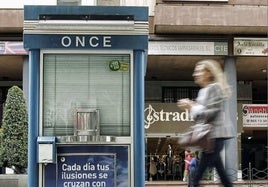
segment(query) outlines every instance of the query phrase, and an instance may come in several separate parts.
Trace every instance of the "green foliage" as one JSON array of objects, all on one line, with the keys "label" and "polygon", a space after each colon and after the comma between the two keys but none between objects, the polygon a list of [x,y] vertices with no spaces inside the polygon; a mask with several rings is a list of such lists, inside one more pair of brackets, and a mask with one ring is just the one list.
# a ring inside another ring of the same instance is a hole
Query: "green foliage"
[{"label": "green foliage", "polygon": [[27,160],[28,137],[27,139],[28,133],[28,115],[26,103],[23,94],[22,90],[16,86],[12,86],[8,91],[7,98],[3,110],[2,130],[0,133],[0,166],[7,167],[13,167],[16,174],[17,173],[23,173],[27,167]]}]

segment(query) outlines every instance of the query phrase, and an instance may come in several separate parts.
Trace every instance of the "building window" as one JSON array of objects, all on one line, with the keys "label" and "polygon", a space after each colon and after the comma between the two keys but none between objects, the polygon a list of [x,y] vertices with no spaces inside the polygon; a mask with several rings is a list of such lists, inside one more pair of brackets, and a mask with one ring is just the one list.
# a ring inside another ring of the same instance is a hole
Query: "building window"
[{"label": "building window", "polygon": [[177,102],[177,100],[185,98],[189,98],[194,100],[197,96],[199,89],[198,87],[163,87],[162,90],[162,102],[166,103],[170,103]]},{"label": "building window", "polygon": [[121,4],[121,0],[97,0],[97,6],[120,6]]},{"label": "building window", "polygon": [[[75,113],[76,109],[90,110],[95,109],[99,110],[99,119],[100,135],[115,136],[130,136],[130,118],[131,104],[130,100],[131,88],[131,79],[130,54],[44,54],[43,61],[43,117],[43,135],[64,136],[69,136],[74,135]],[[111,62],[120,62],[123,69],[116,71],[111,68]]]},{"label": "building window", "polygon": [[81,0],[57,0],[57,5],[66,5],[73,6],[77,6],[81,5]]}]

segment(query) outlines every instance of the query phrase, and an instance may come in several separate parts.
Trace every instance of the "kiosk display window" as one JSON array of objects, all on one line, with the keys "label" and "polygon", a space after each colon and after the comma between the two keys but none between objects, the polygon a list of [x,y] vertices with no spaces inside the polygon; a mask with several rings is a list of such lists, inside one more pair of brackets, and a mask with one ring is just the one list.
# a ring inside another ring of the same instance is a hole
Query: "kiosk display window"
[{"label": "kiosk display window", "polygon": [[43,101],[42,105],[43,109],[42,121],[43,133],[46,136],[69,136],[74,135],[74,131],[77,118],[76,111],[97,111],[100,135],[113,136],[130,136],[130,122],[131,98],[131,71],[130,54],[70,54],[57,54],[43,53],[43,74],[41,78],[43,83],[42,92]]}]

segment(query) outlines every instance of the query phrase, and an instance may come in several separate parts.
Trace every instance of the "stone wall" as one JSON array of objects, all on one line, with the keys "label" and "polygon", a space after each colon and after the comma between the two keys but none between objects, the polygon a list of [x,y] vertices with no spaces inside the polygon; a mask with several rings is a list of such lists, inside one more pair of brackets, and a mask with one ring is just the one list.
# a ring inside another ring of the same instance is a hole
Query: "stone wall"
[{"label": "stone wall", "polygon": [[1,174],[0,177],[0,187],[27,187],[27,175],[21,175],[23,174],[18,175],[14,174]]}]

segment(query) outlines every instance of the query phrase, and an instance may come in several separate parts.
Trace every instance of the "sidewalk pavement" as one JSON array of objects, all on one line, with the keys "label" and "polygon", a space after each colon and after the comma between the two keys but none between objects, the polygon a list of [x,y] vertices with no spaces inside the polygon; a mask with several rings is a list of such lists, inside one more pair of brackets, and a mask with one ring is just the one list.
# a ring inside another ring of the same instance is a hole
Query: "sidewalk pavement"
[{"label": "sidewalk pavement", "polygon": [[[187,187],[187,182],[177,181],[146,181],[145,183],[145,187]],[[251,181],[245,180],[241,180],[243,181],[236,181],[232,184],[234,184],[234,187],[268,187],[268,180],[255,180]],[[222,187],[222,185],[220,182],[206,181],[201,181],[200,186],[201,187]]]}]

